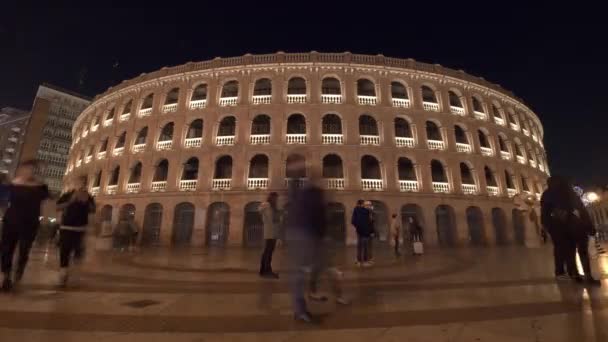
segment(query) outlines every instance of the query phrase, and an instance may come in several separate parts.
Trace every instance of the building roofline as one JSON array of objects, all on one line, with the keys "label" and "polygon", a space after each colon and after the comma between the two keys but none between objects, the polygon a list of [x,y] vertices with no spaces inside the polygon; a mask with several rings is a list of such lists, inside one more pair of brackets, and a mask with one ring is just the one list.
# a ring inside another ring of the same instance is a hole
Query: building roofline
[{"label": "building roofline", "polygon": [[50,89],[71,95],[90,102],[93,100],[92,98],[78,93],[49,83],[45,82],[40,85]]}]

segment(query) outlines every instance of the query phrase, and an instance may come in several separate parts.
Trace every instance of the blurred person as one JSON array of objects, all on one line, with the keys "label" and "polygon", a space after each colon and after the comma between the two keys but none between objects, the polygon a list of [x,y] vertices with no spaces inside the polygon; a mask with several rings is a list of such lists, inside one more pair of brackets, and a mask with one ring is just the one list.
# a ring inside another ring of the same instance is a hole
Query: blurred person
[{"label": "blurred person", "polygon": [[423,241],[422,232],[422,228],[418,221],[415,217],[408,217],[406,221],[406,229],[409,231],[410,235],[410,240],[413,242],[421,242]]},{"label": "blurred person", "polygon": [[133,237],[136,231],[136,228],[131,220],[125,217],[121,217],[118,223],[115,228],[114,232],[114,236],[116,241],[117,246],[121,252],[122,251],[129,250],[131,245],[133,241]]},{"label": "blurred person", "polygon": [[369,258],[369,240],[371,239],[372,231],[370,211],[364,205],[364,201],[360,199],[357,202],[352,214],[351,223],[355,228],[357,235],[357,257],[356,266],[368,266]]},{"label": "blurred person", "polygon": [[[39,162],[32,160],[26,160],[18,166],[15,177],[10,184],[8,189],[9,195],[9,206],[4,214],[2,235],[0,243],[1,269],[4,276],[2,288],[5,292],[12,289],[14,283],[20,282],[26,267],[32,245],[36,237],[40,223],[41,203],[50,197],[47,185],[43,183],[34,175]],[[19,246],[18,264],[13,279],[12,275],[13,259],[17,246]]]},{"label": "blurred person", "polygon": [[[591,268],[588,251],[589,236],[596,234],[590,217],[579,197],[574,193],[573,188],[565,178],[558,176],[553,176],[548,179],[548,187],[541,197],[541,222],[551,236],[554,246],[554,254],[555,276],[558,281],[572,279],[578,282],[584,282],[594,285],[601,285],[600,281],[593,278],[591,272]],[[585,274],[585,278],[581,277],[576,264],[576,255],[577,251]]]},{"label": "blurred person", "polygon": [[391,219],[391,225],[390,229],[391,231],[391,235],[394,241],[394,253],[397,258],[401,255],[399,247],[400,243],[401,233],[402,228],[401,223],[401,221],[397,214],[392,214]]},{"label": "blurred person", "polygon": [[89,215],[95,212],[95,202],[92,196],[88,192],[86,186],[86,177],[77,177],[74,181],[69,191],[61,195],[57,202],[57,209],[62,211],[62,215],[59,236],[60,266],[59,285],[63,286],[67,285],[70,260],[73,254],[74,262],[80,262],[83,257],[85,248],[84,243],[85,234],[89,223]]},{"label": "blurred person", "polygon": [[272,258],[277,242],[279,238],[282,224],[281,221],[281,215],[278,206],[278,194],[275,192],[271,192],[268,196],[266,202],[261,204],[259,210],[262,216],[264,240],[265,240],[264,249],[261,258],[259,276],[266,278],[278,279],[279,277],[272,269]]},{"label": "blurred person", "polygon": [[369,219],[371,231],[370,239],[368,239],[368,260],[367,262],[368,266],[374,265],[373,254],[374,239],[379,239],[379,234],[377,230],[375,217],[374,208],[372,202],[367,199],[364,203],[365,208],[367,208],[369,212]]}]

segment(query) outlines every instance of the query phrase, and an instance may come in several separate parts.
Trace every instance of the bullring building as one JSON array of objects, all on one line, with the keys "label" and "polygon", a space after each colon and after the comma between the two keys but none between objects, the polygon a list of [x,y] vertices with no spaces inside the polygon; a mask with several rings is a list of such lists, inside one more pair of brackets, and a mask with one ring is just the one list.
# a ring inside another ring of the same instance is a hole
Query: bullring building
[{"label": "bullring building", "polygon": [[[406,59],[346,53],[281,53],[223,58],[166,68],[125,81],[97,96],[78,118],[73,127],[66,179],[86,175],[90,189],[97,197],[100,220],[115,223],[122,216],[132,216],[142,229],[139,242],[143,245],[221,246],[232,245],[254,246],[260,244],[263,235],[257,207],[271,190],[285,195],[289,181],[302,186],[311,172],[321,173],[328,200],[329,233],[336,242],[351,243],[356,236],[348,221],[357,199],[372,199],[381,241],[387,239],[389,215],[416,216],[423,225],[425,243],[433,246],[523,244],[525,233],[522,214],[515,209],[513,197],[522,194],[539,198],[549,174],[543,143],[543,128],[537,115],[519,99],[500,86],[456,70]],[[306,171],[294,172],[289,164],[305,160]]]}]

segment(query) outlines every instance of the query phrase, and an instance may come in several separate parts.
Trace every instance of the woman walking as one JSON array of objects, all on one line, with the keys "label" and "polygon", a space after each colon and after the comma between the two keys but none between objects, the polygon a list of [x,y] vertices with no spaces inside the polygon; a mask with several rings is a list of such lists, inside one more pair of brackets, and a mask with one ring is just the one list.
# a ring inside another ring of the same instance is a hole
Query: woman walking
[{"label": "woman walking", "polygon": [[272,269],[272,259],[277,241],[280,237],[281,223],[281,219],[277,204],[278,200],[278,195],[276,192],[272,192],[267,196],[267,201],[261,204],[259,209],[261,213],[263,225],[263,231],[265,243],[263,253],[261,258],[259,275],[264,278],[269,278],[276,279],[280,277]]}]

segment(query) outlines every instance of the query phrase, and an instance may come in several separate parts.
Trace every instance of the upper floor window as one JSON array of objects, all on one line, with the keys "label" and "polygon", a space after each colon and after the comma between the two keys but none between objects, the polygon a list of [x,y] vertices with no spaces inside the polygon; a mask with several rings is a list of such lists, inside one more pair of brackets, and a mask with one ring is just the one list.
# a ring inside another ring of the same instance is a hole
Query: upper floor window
[{"label": "upper floor window", "polygon": [[322,134],[342,134],[342,129],[341,120],[339,116],[335,114],[327,114],[323,117],[322,122]]},{"label": "upper floor window", "polygon": [[130,114],[131,113],[132,101],[133,100],[129,100],[125,105],[123,109],[122,115]]},{"label": "upper floor window", "polygon": [[453,91],[451,89],[448,93],[448,97],[450,106],[452,107],[463,108],[463,106],[462,101],[460,96]]},{"label": "upper floor window", "polygon": [[[467,163],[461,162],[459,166],[460,166],[461,182],[463,185],[476,185],[475,179],[474,177],[471,169]],[[476,187],[470,188],[470,189],[465,186],[464,186],[462,190],[466,193],[476,192]]]},{"label": "upper floor window", "polygon": [[173,139],[174,127],[174,123],[172,122],[168,122],[162,129],[159,135],[158,141],[172,141]]},{"label": "upper floor window", "polygon": [[197,180],[198,176],[199,165],[199,161],[197,157],[193,157],[189,159],[188,159],[184,165],[181,179],[182,181],[187,180]]},{"label": "upper floor window", "polygon": [[293,77],[289,79],[288,84],[287,94],[290,95],[304,95],[307,93],[306,86],[306,81],[301,77]]},{"label": "upper floor window", "polygon": [[259,79],[255,82],[253,94],[255,96],[268,96],[272,94],[272,84],[270,79],[266,78],[261,78],[263,79]]},{"label": "upper floor window", "polygon": [[423,101],[426,102],[433,103],[437,103],[438,101],[434,90],[428,86],[425,85],[421,87],[422,97]]},{"label": "upper floor window", "polygon": [[141,162],[137,162],[132,169],[128,181],[129,185],[130,184],[140,183],[141,179],[142,171],[142,164]]},{"label": "upper floor window", "polygon": [[327,77],[322,80],[322,86],[321,90],[323,95],[341,95],[341,85],[339,80],[333,77]]},{"label": "upper floor window", "polygon": [[[267,156],[263,154],[257,154],[250,160],[249,171],[249,176],[247,176],[251,179],[265,179],[269,178],[269,161]],[[258,187],[264,188],[267,187],[267,183],[262,184],[258,184],[257,188]],[[264,184],[266,186],[260,186]]]},{"label": "upper floor window", "polygon": [[165,105],[177,104],[179,99],[179,88],[172,88],[167,94],[165,101]]},{"label": "upper floor window", "polygon": [[432,160],[431,163],[431,174],[432,182],[447,183],[448,181],[447,175],[444,168],[443,164],[440,161],[436,160]]},{"label": "upper floor window", "polygon": [[376,96],[376,92],[375,85],[371,80],[367,79],[360,79],[358,80],[357,81],[357,95],[360,96],[367,96],[374,97]]},{"label": "upper floor window", "polygon": [[470,145],[468,137],[466,131],[458,124],[454,126],[454,130],[455,138],[456,143]]},{"label": "upper floor window", "polygon": [[239,90],[239,86],[238,81],[234,80],[225,83],[222,88],[221,93],[221,97],[223,98],[238,97]]},{"label": "upper floor window", "polygon": [[153,104],[153,96],[155,96],[151,93],[152,94],[147,95],[142,102],[141,109],[148,109],[152,108]]},{"label": "upper floor window", "polygon": [[188,128],[186,135],[186,139],[202,138],[203,134],[203,120],[201,119],[196,119],[192,121],[188,127]]},{"label": "upper floor window", "polygon": [[264,114],[260,114],[255,117],[252,122],[251,131],[251,135],[268,135],[270,134],[271,126],[271,120],[269,116]]},{"label": "upper floor window", "polygon": [[475,96],[472,97],[473,110],[477,112],[484,113],[484,110],[482,102]]},{"label": "upper floor window", "polygon": [[218,129],[218,136],[235,136],[236,130],[236,118],[233,116],[228,116],[223,118],[220,122]]},{"label": "upper floor window", "polygon": [[115,149],[123,148],[125,146],[126,138],[126,132],[123,132],[118,138],[115,145]]},{"label": "upper floor window", "polygon": [[136,138],[134,142],[134,145],[145,145],[146,143],[147,136],[148,132],[148,127],[146,126],[147,127],[143,127],[138,133]]},{"label": "upper floor window", "polygon": [[372,117],[368,115],[361,115],[359,118],[359,131],[360,135],[365,135],[378,136],[379,134],[378,126],[376,120]]},{"label": "upper floor window", "polygon": [[169,163],[167,159],[162,159],[156,166],[154,172],[153,178],[153,182],[160,182],[167,181],[169,168]]},{"label": "upper floor window", "polygon": [[412,130],[409,123],[406,119],[399,117],[395,119],[394,123],[395,135],[396,137],[405,138],[413,138],[413,135]]},{"label": "upper floor window", "polygon": [[207,98],[207,84],[200,84],[194,89],[191,97],[191,101],[197,101],[206,100]]}]

